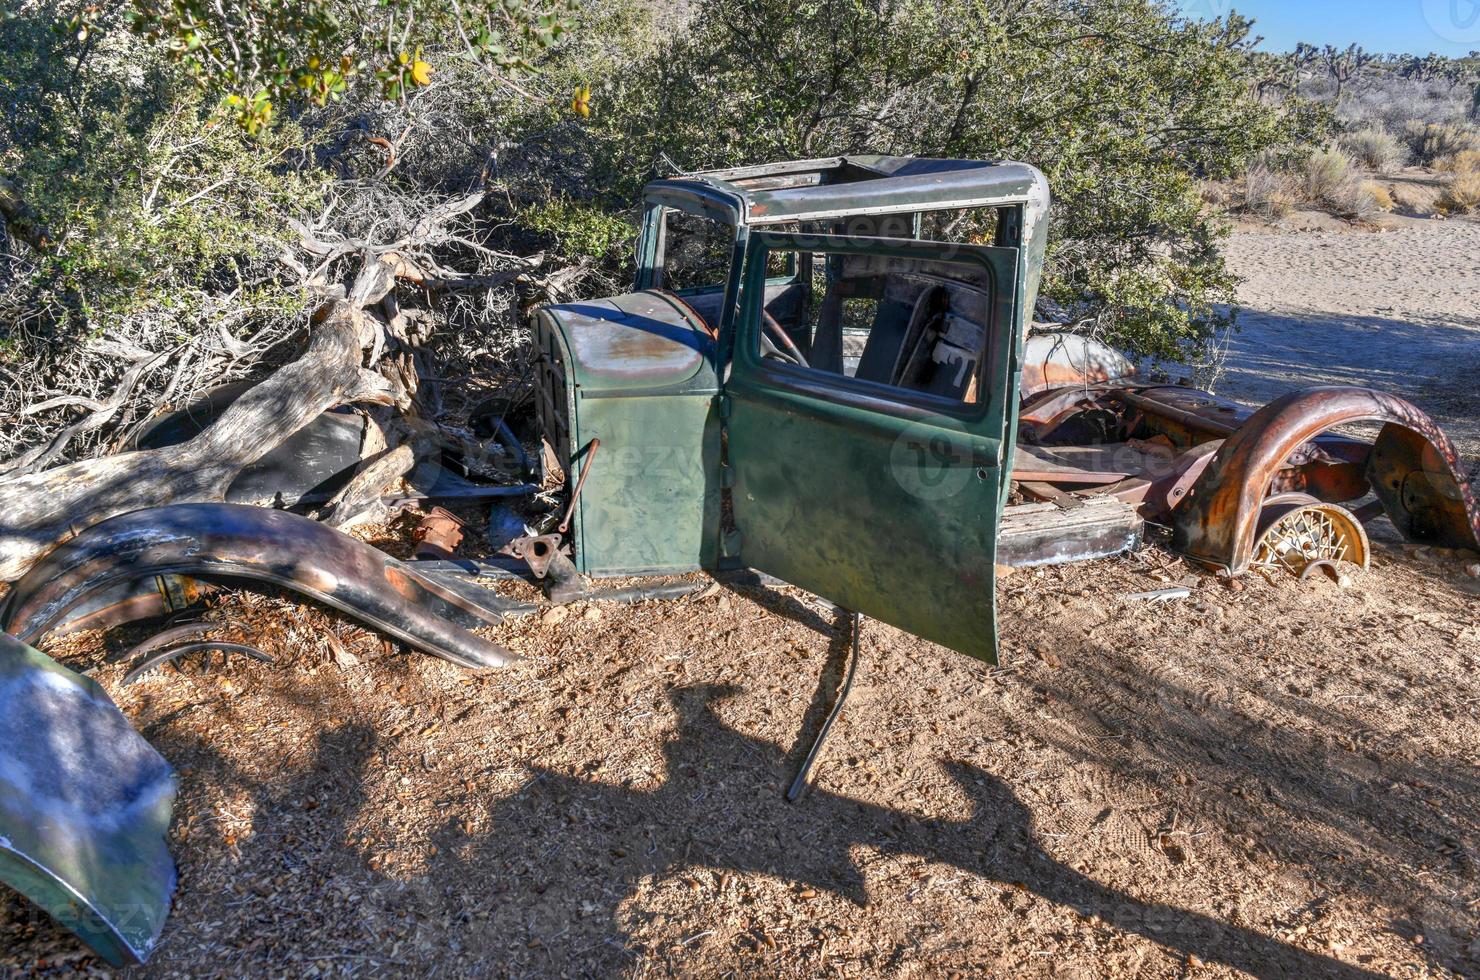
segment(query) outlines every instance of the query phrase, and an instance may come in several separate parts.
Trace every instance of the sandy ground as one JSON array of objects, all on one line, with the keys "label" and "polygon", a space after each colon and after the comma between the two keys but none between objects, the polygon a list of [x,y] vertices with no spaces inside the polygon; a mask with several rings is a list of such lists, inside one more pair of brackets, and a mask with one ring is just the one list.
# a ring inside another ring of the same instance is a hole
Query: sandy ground
[{"label": "sandy ground", "polygon": [[[499,637],[527,659],[479,677],[385,644],[328,613],[264,596],[234,597],[209,613],[281,657],[280,664],[157,672],[129,689],[103,657],[144,634],[86,635],[51,647],[66,664],[94,671],[139,728],[182,774],[172,842],[182,881],[160,951],[140,976],[770,976],[1339,977],[1480,975],[1480,630],[1470,558],[1378,544],[1372,569],[1343,588],[1329,581],[1225,584],[1154,548],[1134,557],[1006,578],[1001,587],[1004,665],[995,669],[870,622],[855,689],[807,796],[790,805],[781,796],[836,692],[845,655],[844,625],[833,609],[793,589],[715,588],[701,597],[637,607],[588,604],[504,627]],[[1449,425],[1474,423],[1480,398],[1460,375],[1477,317],[1474,264],[1480,229],[1449,224],[1417,236],[1256,236],[1233,243],[1254,309],[1226,388],[1256,398],[1309,371],[1411,391]],[[106,972],[62,931],[9,895],[0,895],[0,974],[71,975]],[[1191,588],[1188,599],[1153,606],[1124,597],[1178,583]],[[359,661],[334,660],[329,633]]]},{"label": "sandy ground", "polygon": [[1480,221],[1416,221],[1378,233],[1238,233],[1227,250],[1232,268],[1247,279],[1238,296],[1244,308],[1220,391],[1253,404],[1263,404],[1284,391],[1310,383],[1359,384],[1403,394],[1433,416],[1472,462],[1480,462],[1480,411],[1476,410],[1480,381]]}]

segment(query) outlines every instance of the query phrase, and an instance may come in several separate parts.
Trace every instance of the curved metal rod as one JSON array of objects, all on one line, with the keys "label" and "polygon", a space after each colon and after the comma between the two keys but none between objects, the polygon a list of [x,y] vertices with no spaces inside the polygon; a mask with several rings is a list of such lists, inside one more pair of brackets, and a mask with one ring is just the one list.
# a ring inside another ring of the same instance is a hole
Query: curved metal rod
[{"label": "curved metal rod", "polygon": [[502,617],[374,548],[318,522],[283,511],[231,504],[182,504],[131,512],[94,525],[55,549],[17,582],[8,596],[0,627],[33,645],[98,590],[155,575],[183,575],[213,580],[267,582],[326,604],[409,646],[467,668],[499,667],[518,659],[517,655],[468,631],[472,628],[502,623]]},{"label": "curved metal rod", "polygon": [[132,684],[145,674],[156,667],[192,653],[217,650],[223,653],[238,653],[249,657],[254,660],[271,665],[276,665],[276,658],[254,647],[242,644],[217,641],[203,641],[183,645],[156,652],[143,658],[130,669],[123,679],[122,684],[127,686]]},{"label": "curved metal rod", "polygon": [[851,612],[850,660],[848,670],[835,702],[786,794],[787,802],[797,802],[807,786],[811,771],[820,755],[823,747],[832,727],[841,714],[846,700],[850,692],[861,656],[861,615],[856,612]]},{"label": "curved metal rod", "polygon": [[109,655],[104,658],[111,663],[133,660],[141,656],[183,640],[192,640],[201,639],[220,625],[216,623],[206,622],[193,622],[166,629],[119,653]]},{"label": "curved metal rod", "polygon": [[593,438],[589,443],[583,459],[579,476],[570,497],[565,514],[557,529],[562,535],[568,531],[586,480],[590,472],[597,451],[601,445],[601,439]]}]

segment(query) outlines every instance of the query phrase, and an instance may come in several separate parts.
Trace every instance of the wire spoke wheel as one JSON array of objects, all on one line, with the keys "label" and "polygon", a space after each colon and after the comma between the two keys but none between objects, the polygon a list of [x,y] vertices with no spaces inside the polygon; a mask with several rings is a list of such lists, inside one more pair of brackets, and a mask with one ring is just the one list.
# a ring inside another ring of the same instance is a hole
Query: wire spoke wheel
[{"label": "wire spoke wheel", "polygon": [[1269,502],[1261,513],[1260,526],[1250,566],[1269,578],[1278,573],[1289,573],[1303,580],[1319,568],[1337,579],[1339,564],[1348,562],[1365,569],[1369,566],[1369,547],[1365,530],[1351,512],[1335,504],[1323,503],[1299,494],[1299,499]]}]

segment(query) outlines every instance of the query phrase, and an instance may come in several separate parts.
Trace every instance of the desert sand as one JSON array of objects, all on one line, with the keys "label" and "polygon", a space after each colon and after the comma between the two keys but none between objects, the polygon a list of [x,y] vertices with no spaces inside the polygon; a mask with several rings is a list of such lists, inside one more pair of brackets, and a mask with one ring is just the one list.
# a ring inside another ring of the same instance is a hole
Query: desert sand
[{"label": "desert sand", "polygon": [[1227,248],[1232,269],[1246,279],[1238,294],[1243,310],[1220,392],[1258,405],[1289,389],[1312,383],[1364,385],[1404,395],[1432,415],[1473,463],[1480,460],[1480,221],[1414,221],[1378,233],[1328,232],[1317,233],[1239,232]]}]

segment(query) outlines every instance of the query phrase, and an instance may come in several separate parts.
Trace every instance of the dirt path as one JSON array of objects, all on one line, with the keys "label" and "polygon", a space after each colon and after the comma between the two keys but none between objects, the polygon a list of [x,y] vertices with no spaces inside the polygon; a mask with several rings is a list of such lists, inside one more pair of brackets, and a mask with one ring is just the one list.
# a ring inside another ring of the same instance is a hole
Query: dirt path
[{"label": "dirt path", "polygon": [[1228,247],[1231,268],[1247,280],[1238,293],[1244,310],[1221,391],[1251,403],[1262,403],[1289,389],[1311,383],[1359,384],[1404,394],[1434,416],[1466,455],[1480,462],[1480,221],[1429,221],[1375,234],[1347,233],[1237,233]]},{"label": "dirt path", "polygon": [[[675,603],[574,609],[503,628],[501,638],[528,659],[482,677],[385,645],[331,614],[261,596],[230,599],[214,611],[282,660],[276,667],[236,662],[208,674],[159,671],[130,689],[102,655],[139,639],[137,630],[76,638],[49,651],[98,678],[183,777],[172,840],[182,880],[161,950],[142,976],[313,976],[1344,977],[1480,976],[1480,622],[1464,560],[1377,544],[1373,569],[1343,589],[1330,582],[1225,585],[1162,552],[1006,578],[1000,591],[1005,664],[997,670],[871,622],[857,686],[807,798],[791,806],[781,796],[837,688],[845,635],[832,609],[795,590],[723,589]],[[1455,225],[1409,236],[1246,236],[1233,244],[1256,309],[1227,386],[1257,401],[1318,365],[1322,376],[1407,390],[1470,441],[1479,397],[1461,374],[1473,338],[1480,229]],[[0,894],[0,976],[103,973],[72,939],[10,895]],[[1184,583],[1190,598],[1153,607],[1126,595]],[[336,662],[328,633],[359,660]]]}]

